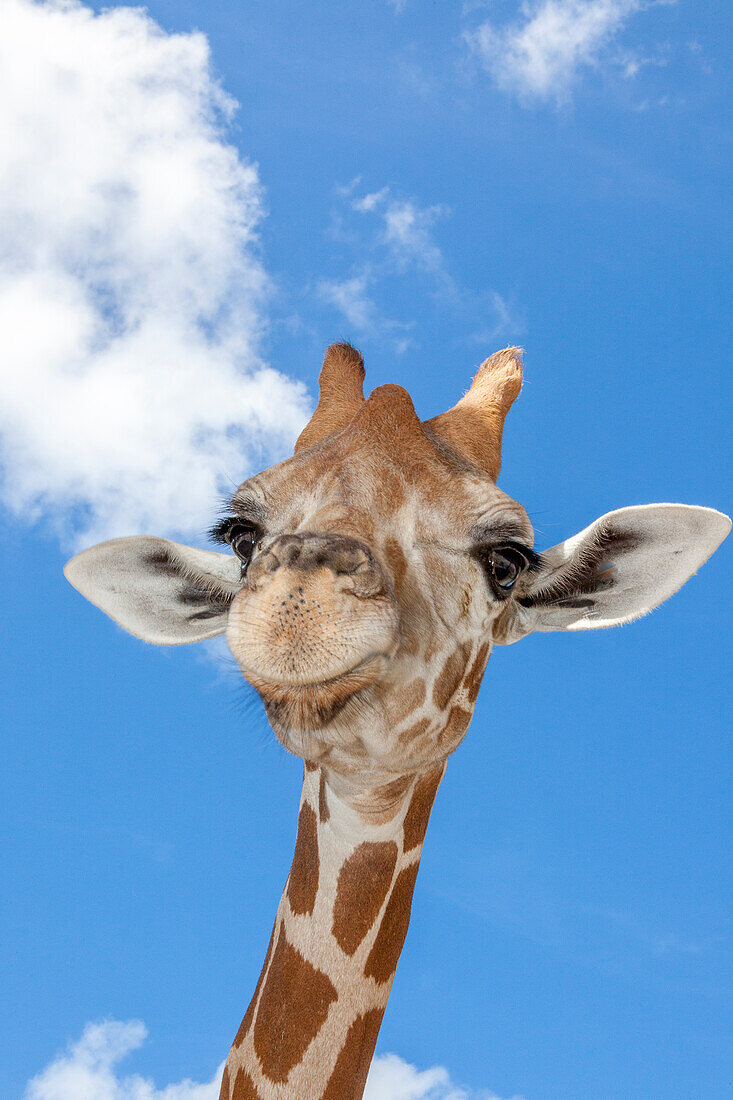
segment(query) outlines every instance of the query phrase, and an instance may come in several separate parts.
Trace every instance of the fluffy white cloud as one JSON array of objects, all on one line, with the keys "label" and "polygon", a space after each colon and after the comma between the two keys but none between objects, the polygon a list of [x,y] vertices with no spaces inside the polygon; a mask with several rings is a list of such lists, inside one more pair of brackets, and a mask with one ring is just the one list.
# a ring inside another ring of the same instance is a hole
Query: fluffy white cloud
[{"label": "fluffy white cloud", "polygon": [[[28,1083],[23,1100],[218,1100],[223,1063],[209,1082],[198,1083],[187,1080],[158,1089],[151,1080],[137,1075],[120,1076],[117,1066],[126,1056],[140,1048],[147,1036],[147,1031],[142,1021],[109,1021],[87,1025],[80,1039]],[[492,1092],[470,1094],[451,1084],[447,1071],[440,1067],[419,1071],[392,1053],[375,1059],[369,1075],[364,1100],[500,1100]]]},{"label": "fluffy white cloud", "polygon": [[[442,1067],[434,1067],[423,1072],[393,1054],[387,1054],[376,1058],[372,1064],[363,1100],[501,1100],[495,1093],[484,1090],[478,1092],[465,1090],[452,1083],[448,1071]],[[510,1100],[523,1100],[518,1095]]]},{"label": "fluffy white cloud", "polygon": [[201,1084],[186,1080],[158,1090],[151,1080],[137,1076],[118,1076],[117,1064],[129,1054],[139,1048],[147,1037],[147,1030],[141,1021],[109,1021],[87,1025],[80,1040],[69,1047],[68,1052],[60,1056],[29,1082],[23,1100],[218,1100],[223,1064],[209,1082]]},{"label": "fluffy white cloud", "polygon": [[365,1093],[364,1100],[467,1100],[466,1094],[445,1090],[451,1089],[448,1072],[441,1067],[435,1067],[421,1072],[392,1053],[375,1059],[371,1067]]},{"label": "fluffy white cloud", "polygon": [[466,38],[500,88],[527,98],[565,100],[581,68],[599,64],[609,43],[622,28],[632,14],[657,2],[674,2],[674,0],[539,0],[533,3],[522,3],[520,20],[498,28],[489,18]]},{"label": "fluffy white cloud", "polygon": [[201,34],[166,34],[140,9],[117,7],[97,14],[75,0],[4,0],[0,52],[0,212],[3,230],[0,246],[0,452],[2,500],[8,508],[32,518],[46,516],[78,541],[146,531],[196,537],[213,516],[221,491],[286,450],[307,415],[307,396],[300,386],[262,363],[258,351],[269,284],[257,252],[256,228],[264,210],[257,172],[225,140],[224,127],[234,108],[212,74],[207,41]]}]

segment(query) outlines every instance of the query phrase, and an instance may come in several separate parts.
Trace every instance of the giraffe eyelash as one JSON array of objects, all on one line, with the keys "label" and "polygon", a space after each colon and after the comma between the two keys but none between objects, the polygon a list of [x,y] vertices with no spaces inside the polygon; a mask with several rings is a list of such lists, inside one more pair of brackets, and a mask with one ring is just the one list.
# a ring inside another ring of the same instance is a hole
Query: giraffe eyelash
[{"label": "giraffe eyelash", "polygon": [[208,531],[208,536],[211,541],[223,545],[228,545],[229,539],[229,533],[235,521],[234,517],[226,517],[210,527]]},{"label": "giraffe eyelash", "polygon": [[223,545],[230,545],[230,539],[233,529],[238,526],[251,527],[259,540],[262,533],[262,527],[260,523],[247,517],[239,516],[228,516],[218,522],[209,529],[208,534],[211,541]]},{"label": "giraffe eyelash", "polygon": [[513,549],[523,556],[527,564],[524,575],[538,573],[544,565],[544,560],[541,554],[531,549],[519,541],[507,538],[503,538],[495,541],[485,542],[475,547],[472,552],[473,556],[481,560],[493,551],[506,547]]}]

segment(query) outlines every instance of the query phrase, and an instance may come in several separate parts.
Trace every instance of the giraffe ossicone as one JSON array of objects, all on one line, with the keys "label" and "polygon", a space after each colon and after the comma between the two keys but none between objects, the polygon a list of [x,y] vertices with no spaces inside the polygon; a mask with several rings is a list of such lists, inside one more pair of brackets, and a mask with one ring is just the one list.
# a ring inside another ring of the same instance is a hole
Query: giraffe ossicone
[{"label": "giraffe ossicone", "polygon": [[278,740],[305,762],[295,852],[259,982],[228,1056],[221,1100],[360,1100],[409,921],[413,892],[430,813],[447,761],[467,732],[492,644],[509,644],[534,631],[593,629],[625,623],[651,610],[675,592],[710,556],[730,531],[730,519],[713,509],[674,504],[638,506],[611,512],[561,544],[538,555],[526,510],[497,487],[504,419],[522,384],[521,352],[506,348],[483,363],[469,391],[453,409],[422,423],[405,389],[383,385],[364,399],[362,356],[347,344],[328,349],[321,374],[319,403],[290,458],[248,480],[230,497],[227,516],[211,533],[229,552],[204,551],[150,536],[112,540],[78,554],[64,569],[77,589],[131,633],[157,644],[182,644],[224,634],[245,678],[258,690]]}]

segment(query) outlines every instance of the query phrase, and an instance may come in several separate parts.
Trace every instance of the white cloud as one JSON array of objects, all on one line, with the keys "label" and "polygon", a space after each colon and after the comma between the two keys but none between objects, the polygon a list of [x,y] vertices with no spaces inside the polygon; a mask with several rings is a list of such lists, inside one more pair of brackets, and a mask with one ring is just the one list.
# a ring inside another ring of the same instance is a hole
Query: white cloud
[{"label": "white cloud", "polygon": [[[373,212],[387,197],[389,193],[389,188],[385,186],[378,191],[369,193],[359,199],[355,199],[352,204],[354,209],[360,212]],[[344,188],[340,188],[340,193],[346,196],[359,184],[360,177],[357,177],[351,184]]]},{"label": "white cloud", "polygon": [[223,1063],[208,1083],[197,1083],[187,1080],[158,1089],[151,1080],[137,1075],[118,1076],[117,1064],[129,1054],[141,1047],[147,1036],[147,1030],[141,1021],[108,1021],[87,1025],[80,1040],[69,1047],[68,1053],[59,1056],[29,1082],[23,1100],[218,1100]]},{"label": "white cloud", "polygon": [[46,516],[77,541],[141,532],[196,536],[213,516],[221,491],[285,450],[306,418],[308,400],[301,386],[263,365],[258,353],[269,284],[257,252],[256,228],[264,209],[257,172],[224,138],[224,126],[234,107],[212,75],[207,41],[202,34],[166,34],[140,9],[117,7],[98,14],[75,0],[4,0],[0,52],[0,96],[4,104],[0,129],[0,330],[4,336],[0,372],[0,492],[6,507],[32,518]]},{"label": "white cloud", "polygon": [[407,334],[413,327],[411,323],[394,320],[382,315],[370,291],[377,283],[377,274],[369,267],[364,267],[357,273],[342,279],[322,280],[317,284],[317,292],[322,301],[332,306],[341,313],[352,331],[358,336],[381,334],[390,338],[397,354],[403,354],[411,345],[411,340]]},{"label": "white cloud", "polygon": [[365,1093],[364,1100],[429,1100],[449,1100],[463,1100],[466,1094],[459,1094],[445,1091],[451,1087],[447,1071],[441,1067],[435,1067],[421,1072],[392,1053],[375,1059],[371,1067]]},{"label": "white cloud", "polygon": [[431,228],[435,221],[446,212],[442,206],[420,208],[414,201],[391,201],[384,212],[385,230],[385,239],[399,264],[407,266],[413,263],[434,273],[441,273],[445,267],[441,251],[432,239]]},{"label": "white cloud", "polygon": [[[485,1090],[478,1092],[463,1089],[453,1083],[447,1070],[441,1066],[421,1071],[392,1053],[375,1058],[371,1067],[363,1100],[501,1100],[495,1093]],[[518,1095],[510,1100],[523,1100]]]},{"label": "white cloud", "polygon": [[[108,1021],[86,1025],[81,1038],[28,1083],[23,1100],[218,1100],[223,1063],[209,1081],[202,1084],[187,1080],[159,1088],[150,1079],[135,1075],[119,1075],[118,1064],[130,1054],[141,1047],[147,1037],[147,1029],[141,1021]],[[421,1072],[391,1053],[374,1059],[363,1100],[500,1100],[491,1092],[470,1093],[453,1085],[446,1070],[438,1066]]]},{"label": "white cloud", "polygon": [[669,64],[669,45],[664,45],[659,48],[657,53],[652,56],[646,56],[634,51],[625,51],[619,54],[615,60],[625,78],[630,80],[636,77],[643,69],[651,67],[662,68]]},{"label": "white cloud", "polygon": [[465,37],[501,89],[525,98],[566,100],[581,68],[599,65],[611,41],[634,13],[648,7],[675,0],[538,0],[534,3],[524,2],[521,7],[521,19],[499,28],[489,19]]}]

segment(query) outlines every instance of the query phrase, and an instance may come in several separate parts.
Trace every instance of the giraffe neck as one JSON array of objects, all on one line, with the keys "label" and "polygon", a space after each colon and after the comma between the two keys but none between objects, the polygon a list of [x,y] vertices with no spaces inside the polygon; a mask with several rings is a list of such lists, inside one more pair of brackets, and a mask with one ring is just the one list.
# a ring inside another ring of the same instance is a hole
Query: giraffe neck
[{"label": "giraffe neck", "polygon": [[253,997],[230,1052],[224,1074],[220,1100],[361,1100],[378,1033],[409,923],[411,902],[431,808],[446,765],[442,764],[421,775],[402,778],[368,791],[355,791],[320,768],[305,767],[294,861],[280,902],[265,962]]}]

